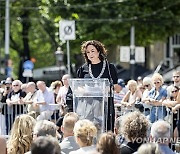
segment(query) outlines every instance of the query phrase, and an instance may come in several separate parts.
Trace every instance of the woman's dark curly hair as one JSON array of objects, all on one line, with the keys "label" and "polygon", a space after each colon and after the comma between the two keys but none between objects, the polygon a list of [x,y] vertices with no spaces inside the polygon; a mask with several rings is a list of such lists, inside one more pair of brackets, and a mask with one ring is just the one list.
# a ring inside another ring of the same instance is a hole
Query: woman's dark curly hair
[{"label": "woman's dark curly hair", "polygon": [[102,62],[104,60],[104,56],[107,56],[107,51],[102,43],[96,40],[88,40],[90,41],[86,41],[82,43],[81,48],[81,52],[82,52],[85,59],[87,63],[91,63],[91,62],[88,58],[86,52],[86,50],[89,45],[93,45],[97,50],[99,53],[99,58]]}]

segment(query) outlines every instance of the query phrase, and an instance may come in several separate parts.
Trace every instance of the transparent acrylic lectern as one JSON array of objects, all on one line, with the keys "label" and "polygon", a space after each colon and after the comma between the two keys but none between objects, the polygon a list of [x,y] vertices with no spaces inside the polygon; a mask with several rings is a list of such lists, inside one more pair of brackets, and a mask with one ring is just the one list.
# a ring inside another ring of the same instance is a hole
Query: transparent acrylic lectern
[{"label": "transparent acrylic lectern", "polygon": [[108,93],[110,88],[110,84],[108,79],[70,79],[69,82],[71,88],[73,93],[73,111],[77,113],[79,115],[80,119],[87,119],[93,122],[97,128],[98,129],[98,133],[101,133],[105,131],[107,127],[107,119]]}]

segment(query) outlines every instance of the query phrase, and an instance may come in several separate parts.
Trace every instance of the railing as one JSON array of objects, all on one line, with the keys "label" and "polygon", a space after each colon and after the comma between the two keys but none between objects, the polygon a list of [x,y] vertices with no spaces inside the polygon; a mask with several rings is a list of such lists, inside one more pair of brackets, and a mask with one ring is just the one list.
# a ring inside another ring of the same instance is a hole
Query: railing
[{"label": "railing", "polygon": [[[178,111],[175,112],[176,116],[171,112],[169,108],[166,108],[167,114],[165,118],[163,119],[166,121],[171,125],[171,131],[170,146],[171,149],[176,150],[173,148],[178,148],[180,153],[180,139],[179,137],[175,138],[174,135],[174,130],[176,126],[176,124],[172,121],[176,119],[178,122],[180,116],[180,112]],[[133,109],[129,109],[128,107],[122,106],[119,104],[115,104],[116,117],[122,116],[128,113],[128,112],[132,112],[136,110],[138,111],[140,110],[134,107]],[[148,115],[146,111],[145,110],[146,109],[144,109],[139,112],[142,112],[149,120],[150,118],[151,109],[149,109],[149,113]],[[148,135],[150,135],[149,133]]]},{"label": "railing", "polygon": [[[12,127],[12,125],[15,119],[15,117],[21,114],[28,114],[32,116],[35,118],[40,114],[36,112],[30,112],[28,113],[27,108],[28,104],[15,104],[10,107],[5,103],[0,103],[0,135],[4,135],[7,139],[9,134]],[[128,112],[131,112],[135,110],[139,110],[136,108],[132,109],[134,110],[129,110],[128,108],[116,105],[115,104],[116,111],[116,115],[121,116],[122,116]],[[48,120],[52,120],[50,121],[56,122],[59,117],[59,104],[52,104],[49,106],[53,106],[55,110],[53,112],[53,117],[52,115],[50,119],[46,119]],[[173,139],[173,135],[174,127],[175,127],[173,123],[173,118],[174,120],[173,113],[172,115],[171,111],[166,112],[168,113],[165,119],[165,120],[169,122],[171,126],[171,135]],[[174,145],[180,147],[180,143],[174,143],[176,142],[172,143],[171,144],[171,149]],[[176,112],[177,116],[177,120],[180,120],[179,117],[180,112]],[[146,111],[145,110],[141,110],[142,113],[146,115]],[[151,112],[150,110],[149,112]]]},{"label": "railing", "polygon": [[[36,119],[38,117],[39,113],[34,111],[28,112],[27,110],[28,104],[14,104],[11,106],[9,106],[5,103],[0,103],[0,135],[7,135],[9,134],[16,116],[23,114],[28,114],[35,118]],[[59,117],[59,104],[50,104],[51,107],[52,105],[54,109],[53,114],[49,119],[45,119],[47,120],[50,120],[54,122],[56,122]]]}]

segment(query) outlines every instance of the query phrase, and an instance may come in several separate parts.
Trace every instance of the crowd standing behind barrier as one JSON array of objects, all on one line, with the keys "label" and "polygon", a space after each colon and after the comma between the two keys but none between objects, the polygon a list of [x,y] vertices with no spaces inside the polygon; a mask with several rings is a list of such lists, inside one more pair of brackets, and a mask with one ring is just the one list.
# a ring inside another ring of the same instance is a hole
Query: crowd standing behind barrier
[{"label": "crowd standing behind barrier", "polygon": [[[180,93],[179,89],[180,85],[180,71],[175,71],[172,76],[173,84],[169,86],[164,86],[162,76],[159,74],[154,74],[152,78],[146,77],[139,84],[134,80],[129,80],[127,86],[120,80],[118,84],[123,88],[120,90],[116,90],[119,88],[115,87],[117,102],[115,102],[115,107],[119,109],[116,110],[116,117],[122,116],[129,112],[140,111],[153,123],[160,119],[165,120],[170,124],[171,128],[171,137],[175,137],[179,143],[180,135]],[[47,88],[44,81],[38,81],[36,86],[35,82],[30,82],[22,86],[21,81],[7,78],[5,81],[1,82],[0,86],[0,135],[8,135],[12,127],[13,122],[18,115],[24,114],[28,114],[32,116],[36,119],[42,119],[51,120],[55,123],[59,116],[61,117],[60,106],[57,101],[55,104],[55,99],[58,93],[54,94],[53,88]],[[171,147],[174,151],[173,147],[180,144],[173,141]],[[123,143],[123,133],[120,139]],[[121,91],[120,97],[117,96]],[[125,127],[122,124],[121,127]],[[122,99],[122,101],[118,100]]]}]

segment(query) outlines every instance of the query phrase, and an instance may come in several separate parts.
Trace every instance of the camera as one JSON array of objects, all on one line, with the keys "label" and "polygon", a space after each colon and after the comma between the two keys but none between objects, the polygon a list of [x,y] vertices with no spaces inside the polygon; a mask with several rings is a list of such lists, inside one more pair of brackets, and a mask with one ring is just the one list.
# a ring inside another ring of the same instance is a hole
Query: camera
[{"label": "camera", "polygon": [[6,87],[6,90],[9,90],[10,88],[11,87]]}]

